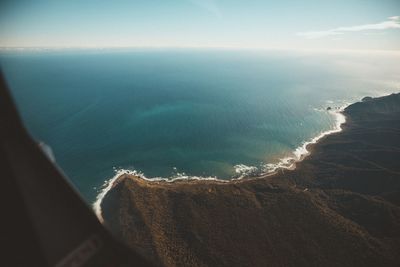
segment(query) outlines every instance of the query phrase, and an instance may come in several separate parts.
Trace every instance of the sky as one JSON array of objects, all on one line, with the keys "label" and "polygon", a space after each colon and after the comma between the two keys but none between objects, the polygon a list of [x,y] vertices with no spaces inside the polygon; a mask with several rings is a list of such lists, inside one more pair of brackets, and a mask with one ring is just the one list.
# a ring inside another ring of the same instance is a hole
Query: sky
[{"label": "sky", "polygon": [[282,49],[385,50],[400,50],[400,0],[310,0],[306,1],[284,0],[277,1],[259,0],[110,0],[34,0],[2,0],[0,6],[0,47],[177,47],[263,48]]}]

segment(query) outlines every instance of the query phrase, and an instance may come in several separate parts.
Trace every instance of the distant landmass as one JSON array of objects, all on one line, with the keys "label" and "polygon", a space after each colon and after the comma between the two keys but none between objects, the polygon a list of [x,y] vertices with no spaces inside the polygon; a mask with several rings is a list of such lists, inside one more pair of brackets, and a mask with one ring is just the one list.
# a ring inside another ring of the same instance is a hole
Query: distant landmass
[{"label": "distant landmass", "polygon": [[226,182],[212,181],[148,181],[132,175],[120,175],[102,201],[101,205],[103,221],[113,232],[130,246],[158,265],[165,266],[400,266],[400,93],[387,96],[378,98],[365,98],[360,102],[351,105],[343,111],[347,119],[342,131],[325,137],[317,143],[307,147],[312,152],[292,170],[281,169],[276,174],[264,177]]}]

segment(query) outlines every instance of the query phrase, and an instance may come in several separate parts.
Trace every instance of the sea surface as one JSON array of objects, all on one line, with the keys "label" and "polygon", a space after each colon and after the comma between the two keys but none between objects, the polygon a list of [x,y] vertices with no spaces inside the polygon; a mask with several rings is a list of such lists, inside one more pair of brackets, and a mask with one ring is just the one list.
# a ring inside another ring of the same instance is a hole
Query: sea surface
[{"label": "sea surface", "polygon": [[89,202],[93,202],[105,181],[114,176],[115,172],[122,169],[139,171],[148,178],[161,178],[191,177],[229,179],[268,172],[280,159],[294,156],[294,151],[312,138],[337,127],[336,109],[367,96],[377,96],[400,91],[400,55],[388,53],[336,53],[281,51],[171,49],[66,49],[62,50],[3,50],[0,54],[1,67],[26,125],[33,137],[51,147],[57,163],[73,183]]}]

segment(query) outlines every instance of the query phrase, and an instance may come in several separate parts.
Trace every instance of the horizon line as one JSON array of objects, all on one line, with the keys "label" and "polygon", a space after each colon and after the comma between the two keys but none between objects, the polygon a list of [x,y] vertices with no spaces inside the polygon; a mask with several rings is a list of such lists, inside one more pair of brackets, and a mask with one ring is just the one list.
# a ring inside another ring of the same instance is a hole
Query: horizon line
[{"label": "horizon line", "polygon": [[186,46],[172,46],[167,45],[153,46],[148,45],[146,46],[0,46],[0,50],[64,50],[83,49],[81,50],[90,49],[96,50],[113,49],[117,50],[120,49],[211,49],[234,50],[277,50],[288,51],[311,52],[328,52],[332,53],[336,52],[355,53],[388,53],[395,54],[400,53],[400,49],[328,49],[302,48],[274,47],[266,47],[250,46],[246,47],[236,46],[193,46],[188,45]]}]

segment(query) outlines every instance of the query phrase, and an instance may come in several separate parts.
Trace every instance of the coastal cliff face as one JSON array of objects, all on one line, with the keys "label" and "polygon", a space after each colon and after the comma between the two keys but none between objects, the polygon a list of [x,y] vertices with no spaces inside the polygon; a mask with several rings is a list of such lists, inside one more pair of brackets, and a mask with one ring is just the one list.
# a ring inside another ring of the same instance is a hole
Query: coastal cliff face
[{"label": "coastal cliff face", "polygon": [[131,175],[121,175],[104,198],[101,205],[104,222],[113,232],[131,247],[158,265],[163,266],[400,266],[400,141],[400,93],[354,104],[345,109],[347,121],[342,132],[328,136],[311,147],[312,154],[300,163],[295,170],[280,171],[272,176],[225,183],[214,181],[200,181],[150,182]]}]

